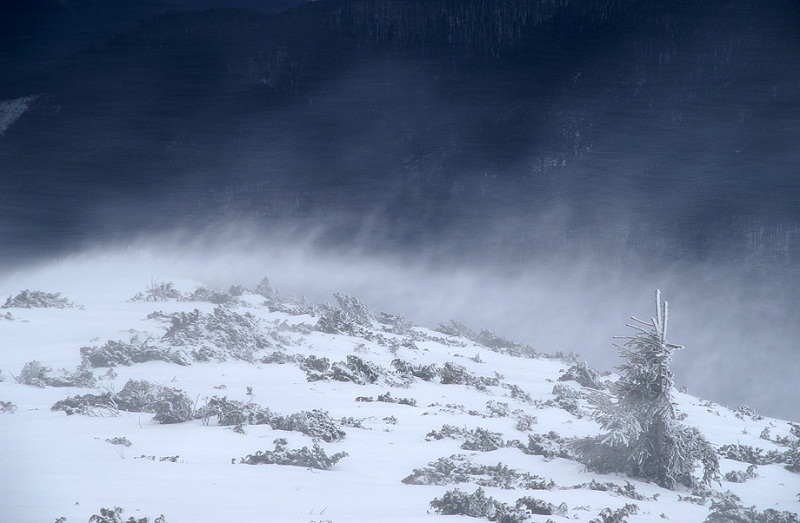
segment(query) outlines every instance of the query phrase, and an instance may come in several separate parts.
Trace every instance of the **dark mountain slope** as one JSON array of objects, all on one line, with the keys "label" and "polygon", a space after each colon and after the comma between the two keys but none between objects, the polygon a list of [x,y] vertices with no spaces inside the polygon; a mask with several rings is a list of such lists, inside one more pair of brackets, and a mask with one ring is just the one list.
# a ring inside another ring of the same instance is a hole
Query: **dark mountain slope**
[{"label": "dark mountain slope", "polygon": [[[29,111],[1,137],[3,242],[22,250],[34,239],[50,235],[43,243],[133,232],[175,222],[208,223],[231,216],[306,219],[343,214],[330,238],[341,242],[366,233],[387,248],[453,241],[468,251],[489,241],[518,256],[536,249],[588,249],[594,252],[696,259],[723,250],[781,259],[782,265],[796,261],[797,251],[785,248],[798,238],[800,185],[793,173],[800,151],[792,138],[800,128],[800,43],[797,7],[791,2],[649,2],[598,0],[589,2],[409,1],[336,1],[311,2],[279,14],[223,9],[162,15],[134,30],[5,87],[2,99],[41,93]],[[785,240],[753,244],[753,232],[765,229]],[[530,224],[545,214],[558,226],[534,231]]]}]

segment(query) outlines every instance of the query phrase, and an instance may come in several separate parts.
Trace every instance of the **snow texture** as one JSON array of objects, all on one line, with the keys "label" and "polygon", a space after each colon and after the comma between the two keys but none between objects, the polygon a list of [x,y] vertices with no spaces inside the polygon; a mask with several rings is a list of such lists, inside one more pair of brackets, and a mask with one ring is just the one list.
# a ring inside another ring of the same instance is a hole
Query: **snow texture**
[{"label": "snow texture", "polygon": [[606,433],[592,415],[591,394],[605,393],[619,376],[602,376],[576,361],[539,353],[487,331],[473,331],[454,321],[435,330],[410,324],[398,316],[374,311],[353,296],[337,294],[338,307],[284,298],[265,279],[258,288],[216,291],[207,283],[170,275],[177,284],[150,286],[125,276],[130,268],[114,265],[115,278],[92,282],[66,270],[46,279],[34,270],[0,283],[0,292],[13,296],[22,288],[62,292],[82,306],[58,308],[7,304],[12,315],[0,322],[0,377],[0,520],[17,522],[138,521],[196,521],[365,522],[474,521],[473,517],[510,522],[659,522],[798,521],[800,485],[797,462],[800,428],[785,421],[763,417],[747,408],[730,409],[671,389],[670,397],[682,425],[698,432],[718,454],[721,478],[707,486],[665,488],[616,472],[590,472],[575,459],[569,443]]}]

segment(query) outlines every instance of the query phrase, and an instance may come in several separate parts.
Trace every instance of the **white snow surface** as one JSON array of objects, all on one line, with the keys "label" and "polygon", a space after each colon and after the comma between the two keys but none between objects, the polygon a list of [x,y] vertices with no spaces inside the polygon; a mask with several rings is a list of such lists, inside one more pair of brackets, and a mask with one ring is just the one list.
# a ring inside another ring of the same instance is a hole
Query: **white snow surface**
[{"label": "white snow surface", "polygon": [[[640,509],[629,522],[703,522],[710,512],[710,500],[702,504],[688,502],[689,488],[673,491],[620,475],[591,473],[577,461],[526,454],[510,446],[487,452],[461,449],[461,439],[427,440],[426,435],[446,424],[465,429],[483,428],[526,443],[529,435],[555,432],[566,438],[600,433],[584,399],[579,400],[579,417],[553,404],[553,387],[571,362],[553,357],[517,357],[499,353],[470,340],[416,326],[403,335],[374,319],[358,336],[314,331],[318,317],[269,310],[265,297],[248,291],[228,311],[255,316],[265,336],[279,335],[272,348],[255,352],[255,363],[238,360],[198,362],[183,366],[158,360],[113,368],[116,377],[104,377],[108,368],[93,368],[97,388],[33,386],[15,382],[24,364],[34,359],[54,369],[74,370],[81,361],[80,347],[101,346],[108,340],[130,341],[132,332],[161,344],[166,324],[146,317],[152,312],[213,311],[219,305],[203,302],[129,300],[151,285],[149,267],[120,265],[117,260],[93,260],[91,266],[61,265],[7,276],[0,283],[0,301],[25,289],[58,292],[75,304],[72,308],[0,308],[0,401],[13,403],[17,410],[0,415],[0,522],[86,521],[101,508],[123,507],[123,519],[164,516],[168,522],[362,522],[475,521],[467,516],[438,516],[429,503],[454,488],[472,494],[477,484],[408,485],[401,480],[440,458],[461,454],[475,464],[501,464],[555,483],[547,491],[483,487],[486,495],[511,505],[525,495],[568,508],[565,514],[531,515],[529,522],[592,521],[606,506],[613,510],[634,502]],[[174,424],[156,424],[151,413],[137,412],[90,416],[50,410],[54,403],[71,396],[121,390],[129,379],[138,379],[185,391],[198,407],[213,396],[254,403],[283,415],[320,408],[336,420],[352,416],[361,426],[341,426],[347,435],[342,441],[319,442],[329,456],[340,451],[349,454],[329,470],[280,465],[246,465],[238,461],[246,455],[274,449],[273,440],[284,437],[290,450],[315,444],[304,433],[275,430],[269,425],[245,425],[243,435],[211,418],[207,425],[200,419]],[[404,386],[391,383],[395,376],[368,384],[332,380],[309,381],[297,363],[261,363],[257,359],[277,351],[287,355],[326,357],[333,363],[353,355],[388,370],[396,357],[416,365],[456,363],[476,375],[500,380],[484,388],[416,379]],[[787,421],[743,415],[728,408],[675,391],[676,408],[716,446],[738,443],[768,450],[786,450],[773,440],[791,435]],[[800,474],[790,472],[781,464],[757,466],[757,477],[740,484],[724,480],[710,487],[738,495],[744,507],[800,512]],[[584,486],[593,480],[625,486],[628,481],[644,499],[638,500]],[[162,281],[169,281],[186,294],[207,283],[158,270]],[[376,397],[387,392],[394,398],[414,398],[416,406],[395,403],[355,401],[357,397]],[[507,403],[509,415],[490,418],[489,401]],[[528,432],[517,429],[517,418],[524,413],[537,419]],[[721,471],[745,470],[748,464],[721,458]],[[532,401],[511,396],[512,385],[529,394]],[[132,446],[113,445],[106,439],[125,436]],[[587,392],[576,382],[562,382],[578,392]],[[772,441],[759,437],[766,428]],[[177,455],[175,462],[158,459]]]}]

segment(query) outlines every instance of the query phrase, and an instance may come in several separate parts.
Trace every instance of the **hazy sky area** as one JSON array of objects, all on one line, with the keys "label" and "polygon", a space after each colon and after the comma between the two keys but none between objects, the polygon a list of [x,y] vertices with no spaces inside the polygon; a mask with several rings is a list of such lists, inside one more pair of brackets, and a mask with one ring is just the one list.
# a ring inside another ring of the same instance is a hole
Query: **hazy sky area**
[{"label": "hazy sky area", "polygon": [[141,256],[156,267],[181,267],[212,284],[254,284],[266,275],[282,290],[326,302],[336,290],[357,296],[376,309],[402,314],[425,326],[455,318],[474,329],[487,328],[546,352],[575,351],[599,369],[610,370],[618,361],[611,336],[624,335],[629,315],[649,318],[656,286],[672,306],[672,341],[687,346],[674,357],[676,381],[692,393],[733,406],[744,402],[764,414],[800,421],[797,370],[800,366],[800,66],[800,4],[793,0],[571,1],[319,0],[315,2],[65,1],[7,2],[0,10],[0,270],[6,282],[18,281],[13,273],[51,262]]}]

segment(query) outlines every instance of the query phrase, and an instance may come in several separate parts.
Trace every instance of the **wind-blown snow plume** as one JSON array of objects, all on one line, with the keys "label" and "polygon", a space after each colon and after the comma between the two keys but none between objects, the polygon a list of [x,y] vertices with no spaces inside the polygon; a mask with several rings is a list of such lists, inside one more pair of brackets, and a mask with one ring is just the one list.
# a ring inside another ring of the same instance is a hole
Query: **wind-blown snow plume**
[{"label": "wind-blown snow plume", "polygon": [[18,119],[27,111],[31,103],[33,103],[38,97],[38,95],[32,95],[11,100],[0,101],[0,136]]}]

